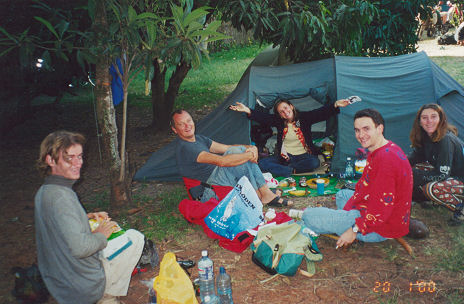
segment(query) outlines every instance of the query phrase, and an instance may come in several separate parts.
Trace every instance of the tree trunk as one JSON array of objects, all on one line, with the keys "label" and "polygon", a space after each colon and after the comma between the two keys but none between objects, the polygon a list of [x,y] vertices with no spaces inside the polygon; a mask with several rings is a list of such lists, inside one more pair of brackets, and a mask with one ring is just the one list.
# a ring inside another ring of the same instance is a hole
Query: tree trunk
[{"label": "tree trunk", "polygon": [[154,74],[151,82],[152,98],[153,120],[152,125],[155,131],[164,131],[169,130],[169,125],[170,115],[174,107],[174,103],[179,91],[180,86],[191,68],[189,64],[183,61],[177,65],[175,70],[170,78],[167,92],[165,92],[165,84],[166,66],[162,71],[157,58],[153,59]]},{"label": "tree trunk", "polygon": [[[111,186],[111,195],[110,208],[117,207],[129,203],[131,198],[128,184],[125,179],[121,181],[119,177],[121,160],[118,149],[118,133],[115,116],[115,110],[113,105],[110,87],[110,76],[109,71],[110,63],[110,59],[103,51],[96,59],[96,88],[95,92],[97,108],[97,114],[99,126],[103,141],[103,146],[105,158],[109,166],[109,170]],[[107,26],[105,9],[104,5],[104,1],[100,0],[96,2],[97,6],[96,11],[94,27],[98,33],[104,33],[104,30]]]},{"label": "tree trunk", "polygon": [[[157,57],[153,61],[153,66],[154,70],[153,77],[151,81],[152,101],[152,106],[153,118],[152,125],[155,131],[161,130],[165,130],[169,127],[166,122],[166,115],[168,115],[165,109],[165,82],[166,66],[162,71]],[[164,114],[165,117],[163,117],[163,112]]]}]

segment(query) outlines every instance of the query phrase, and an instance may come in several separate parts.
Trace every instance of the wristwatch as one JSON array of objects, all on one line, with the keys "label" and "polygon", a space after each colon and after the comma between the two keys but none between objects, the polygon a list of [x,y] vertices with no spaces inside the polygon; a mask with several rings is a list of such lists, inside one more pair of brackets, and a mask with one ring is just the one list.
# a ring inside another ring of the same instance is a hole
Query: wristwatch
[{"label": "wristwatch", "polygon": [[352,229],[354,233],[358,233],[359,229],[356,225],[355,223],[352,227]]}]

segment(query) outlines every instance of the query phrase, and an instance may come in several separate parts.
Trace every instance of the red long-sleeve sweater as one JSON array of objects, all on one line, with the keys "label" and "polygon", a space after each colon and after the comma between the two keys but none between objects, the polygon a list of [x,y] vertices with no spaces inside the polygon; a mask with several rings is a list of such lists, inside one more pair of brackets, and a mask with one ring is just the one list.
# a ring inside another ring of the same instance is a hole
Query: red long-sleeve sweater
[{"label": "red long-sleeve sweater", "polygon": [[367,233],[375,232],[386,238],[397,238],[406,235],[409,231],[409,224],[413,184],[412,171],[407,157],[399,146],[390,141],[385,145],[370,153],[367,159],[367,163],[362,176],[358,182],[354,194],[345,205],[344,210],[358,209],[362,215],[356,219],[356,224],[363,235]]}]

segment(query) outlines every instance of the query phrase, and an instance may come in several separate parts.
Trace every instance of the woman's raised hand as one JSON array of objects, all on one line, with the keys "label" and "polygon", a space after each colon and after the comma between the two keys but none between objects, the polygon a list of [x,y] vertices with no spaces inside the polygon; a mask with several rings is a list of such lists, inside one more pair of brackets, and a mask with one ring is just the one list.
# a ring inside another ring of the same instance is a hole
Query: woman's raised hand
[{"label": "woman's raised hand", "polygon": [[349,105],[350,103],[348,99],[339,99],[341,100],[337,100],[334,104],[335,108],[340,107],[345,107]]},{"label": "woman's raised hand", "polygon": [[246,106],[243,104],[239,102],[236,102],[235,105],[230,105],[229,108],[231,110],[239,112],[243,112],[247,114],[251,114],[251,110]]}]

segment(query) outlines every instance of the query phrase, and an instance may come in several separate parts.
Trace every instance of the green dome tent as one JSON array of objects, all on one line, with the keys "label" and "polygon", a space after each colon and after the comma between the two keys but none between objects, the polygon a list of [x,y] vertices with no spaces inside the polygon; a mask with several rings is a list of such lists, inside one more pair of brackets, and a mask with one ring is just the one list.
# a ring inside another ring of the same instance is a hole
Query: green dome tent
[{"label": "green dome tent", "polygon": [[[386,122],[385,129],[386,138],[395,142],[407,153],[411,151],[410,146],[409,135],[415,115],[421,105],[434,102],[440,104],[447,114],[450,122],[460,129],[460,138],[464,140],[464,88],[450,76],[428,58],[424,52],[392,57],[359,57],[337,56],[333,58],[297,64],[291,64],[280,66],[270,66],[278,54],[274,49],[259,55],[243,75],[236,88],[213,112],[196,124],[196,132],[209,137],[218,142],[228,144],[250,144],[250,122],[243,113],[239,113],[228,110],[229,105],[239,101],[254,109],[257,102],[270,109],[276,100],[284,98],[292,100],[299,110],[308,110],[320,107],[322,104],[355,95],[360,96],[363,101],[342,109],[336,118],[337,124],[329,123],[328,126],[335,126],[336,146],[331,168],[332,172],[337,173],[343,170],[346,157],[353,156],[360,146],[354,136],[353,121],[354,114],[359,110],[365,108],[375,108],[382,114]],[[180,180],[175,158],[175,141],[152,154],[144,166],[139,169],[134,176],[134,180],[148,180],[169,181]]]}]

